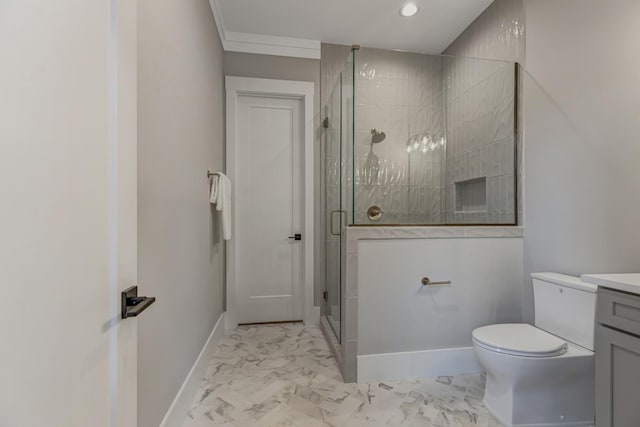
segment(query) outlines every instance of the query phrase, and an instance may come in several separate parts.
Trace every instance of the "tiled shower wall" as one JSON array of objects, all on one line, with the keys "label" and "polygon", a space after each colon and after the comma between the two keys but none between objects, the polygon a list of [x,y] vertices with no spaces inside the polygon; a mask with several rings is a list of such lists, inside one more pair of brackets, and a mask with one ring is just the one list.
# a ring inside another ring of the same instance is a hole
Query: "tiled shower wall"
[{"label": "tiled shower wall", "polygon": [[[500,85],[499,81],[504,79],[511,80],[516,66],[488,61],[471,62],[468,58],[524,63],[525,51],[524,9],[522,0],[496,0],[442,53],[454,56],[447,64],[447,102],[450,106],[447,125],[449,149],[447,163],[445,221],[451,223],[469,222],[492,223],[502,223],[513,222],[516,210],[513,204],[514,174],[517,173],[518,195],[522,195],[521,184],[522,125],[513,139],[514,98],[513,85]],[[486,176],[486,213],[455,212],[455,182]],[[518,197],[517,211],[520,224],[522,222],[522,197]],[[518,153],[517,165],[514,169],[514,146]]]},{"label": "tiled shower wall", "polygon": [[496,0],[443,51],[444,55],[525,63],[525,49],[524,8],[522,0]]},{"label": "tiled shower wall", "polygon": [[[441,57],[384,50],[363,48],[355,52],[355,112],[354,175],[355,189],[354,218],[356,224],[436,224],[441,222],[441,175],[443,171],[444,147],[439,145],[426,152],[407,153],[407,141],[411,136],[426,134],[441,138],[444,132],[444,96],[442,78],[442,61]],[[385,213],[379,221],[370,221],[366,214],[369,207],[376,205]],[[371,132],[373,128],[385,132],[386,137],[381,143],[371,144]]]},{"label": "tiled shower wall", "polygon": [[[514,169],[514,97],[515,67],[513,63],[462,58],[450,58],[446,60],[445,72],[447,83],[447,152],[445,222],[453,224],[514,223]],[[462,202],[462,186],[469,183],[476,183],[471,191],[479,194],[470,194],[475,200],[481,200],[468,209]]]},{"label": "tiled shower wall", "polygon": [[320,78],[320,85],[321,107],[327,105],[330,96],[337,82],[344,65],[348,58],[351,51],[351,46],[322,43],[321,47]]}]

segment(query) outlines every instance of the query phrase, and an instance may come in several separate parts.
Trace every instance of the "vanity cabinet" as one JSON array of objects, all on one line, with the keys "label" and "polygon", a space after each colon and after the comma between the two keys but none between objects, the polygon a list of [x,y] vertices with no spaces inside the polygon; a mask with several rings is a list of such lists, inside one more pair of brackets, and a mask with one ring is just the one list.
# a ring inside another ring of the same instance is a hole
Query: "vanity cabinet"
[{"label": "vanity cabinet", "polygon": [[600,287],[598,291],[597,316],[595,351],[596,359],[596,427],[640,427],[640,296]]}]

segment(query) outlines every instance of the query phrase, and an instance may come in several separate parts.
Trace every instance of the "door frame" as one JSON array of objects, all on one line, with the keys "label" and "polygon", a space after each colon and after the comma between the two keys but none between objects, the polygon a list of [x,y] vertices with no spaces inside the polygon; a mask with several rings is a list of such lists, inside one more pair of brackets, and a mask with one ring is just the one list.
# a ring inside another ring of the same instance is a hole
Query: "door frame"
[{"label": "door frame", "polygon": [[313,140],[314,92],[314,82],[225,76],[226,98],[226,136],[225,151],[226,173],[232,184],[231,216],[232,220],[232,238],[227,243],[226,297],[225,329],[235,329],[237,325],[237,277],[238,259],[236,237],[237,218],[235,206],[236,202],[234,187],[237,182],[237,136],[238,114],[238,97],[245,95],[279,97],[303,101],[303,112],[304,140],[302,146],[304,168],[302,229],[303,237],[302,273],[303,279],[302,294],[303,308],[303,320],[306,326],[319,325],[320,307],[314,307],[314,196],[313,192],[314,150]]}]

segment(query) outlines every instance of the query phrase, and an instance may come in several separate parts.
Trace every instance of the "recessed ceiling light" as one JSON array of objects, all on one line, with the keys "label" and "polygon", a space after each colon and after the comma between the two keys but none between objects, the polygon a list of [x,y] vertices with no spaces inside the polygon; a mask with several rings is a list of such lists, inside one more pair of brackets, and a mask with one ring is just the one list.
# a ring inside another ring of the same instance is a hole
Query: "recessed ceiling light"
[{"label": "recessed ceiling light", "polygon": [[418,10],[418,6],[413,3],[407,3],[401,8],[400,13],[403,17],[410,17],[416,14]]}]

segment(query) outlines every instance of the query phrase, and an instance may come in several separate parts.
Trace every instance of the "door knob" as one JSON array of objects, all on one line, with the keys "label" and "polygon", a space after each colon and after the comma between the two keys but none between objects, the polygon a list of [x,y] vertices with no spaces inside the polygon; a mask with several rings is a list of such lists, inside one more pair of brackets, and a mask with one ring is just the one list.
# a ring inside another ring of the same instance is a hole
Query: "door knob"
[{"label": "door knob", "polygon": [[290,239],[298,241],[302,239],[302,238],[301,234],[296,234],[292,236],[289,236],[288,239]]}]

